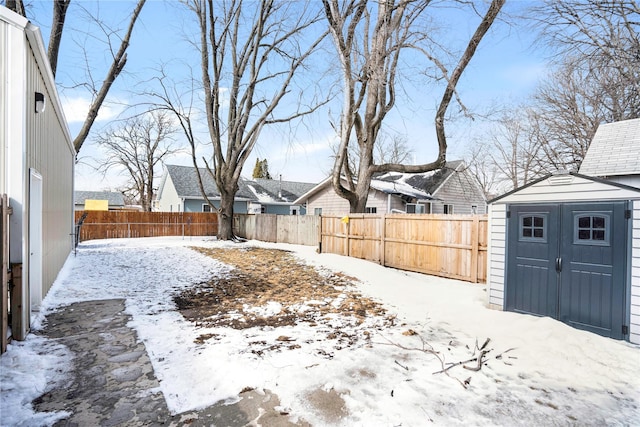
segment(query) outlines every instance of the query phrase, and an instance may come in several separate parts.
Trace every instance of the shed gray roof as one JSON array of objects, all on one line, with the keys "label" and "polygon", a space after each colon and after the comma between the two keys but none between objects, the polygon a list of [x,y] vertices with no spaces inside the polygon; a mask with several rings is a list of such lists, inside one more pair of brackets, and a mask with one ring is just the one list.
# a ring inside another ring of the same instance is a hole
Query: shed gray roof
[{"label": "shed gray roof", "polygon": [[640,174],[640,118],[600,125],[597,130],[579,170],[579,174],[601,177],[619,175],[633,175]]},{"label": "shed gray roof", "polygon": [[123,207],[125,204],[123,195],[119,192],[95,191],[74,191],[74,205],[84,205],[86,199],[93,200],[107,200],[109,206],[116,206]]},{"label": "shed gray roof", "polygon": [[[257,179],[254,181],[245,179],[241,177],[238,184],[239,189],[235,197],[263,203],[291,203],[307,190],[315,186],[315,184],[277,180]],[[197,178],[195,167],[172,165],[166,165],[166,170],[172,181],[179,197],[186,198],[202,198]],[[218,198],[220,194],[214,181],[210,174],[205,169],[200,169],[201,176],[207,196],[211,198]]]}]

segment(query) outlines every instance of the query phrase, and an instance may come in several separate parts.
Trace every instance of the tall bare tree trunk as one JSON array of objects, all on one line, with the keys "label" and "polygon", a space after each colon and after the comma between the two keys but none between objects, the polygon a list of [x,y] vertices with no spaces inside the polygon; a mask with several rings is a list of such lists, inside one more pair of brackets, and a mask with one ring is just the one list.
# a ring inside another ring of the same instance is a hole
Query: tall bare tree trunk
[{"label": "tall bare tree trunk", "polygon": [[62,40],[63,30],[66,18],[66,13],[71,0],[54,0],[53,5],[53,17],[49,41],[48,52],[47,54],[54,77],[56,74],[59,52],[59,48]]}]

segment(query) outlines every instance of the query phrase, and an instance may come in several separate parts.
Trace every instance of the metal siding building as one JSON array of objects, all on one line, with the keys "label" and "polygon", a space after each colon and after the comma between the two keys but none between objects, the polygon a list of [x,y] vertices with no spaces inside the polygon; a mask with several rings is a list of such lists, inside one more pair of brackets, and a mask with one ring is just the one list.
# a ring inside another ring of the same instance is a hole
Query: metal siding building
[{"label": "metal siding building", "polygon": [[[30,299],[35,309],[49,290],[72,248],[73,218],[73,178],[75,154],[39,29],[20,16],[4,8],[0,8],[0,95],[0,119],[1,129],[0,134],[2,170],[0,181],[0,193],[6,193],[14,212],[10,217],[10,262],[22,264],[23,270],[22,280],[26,294],[24,298],[27,307]],[[36,113],[36,93],[44,95],[45,109]],[[28,318],[24,323],[28,328]]]}]

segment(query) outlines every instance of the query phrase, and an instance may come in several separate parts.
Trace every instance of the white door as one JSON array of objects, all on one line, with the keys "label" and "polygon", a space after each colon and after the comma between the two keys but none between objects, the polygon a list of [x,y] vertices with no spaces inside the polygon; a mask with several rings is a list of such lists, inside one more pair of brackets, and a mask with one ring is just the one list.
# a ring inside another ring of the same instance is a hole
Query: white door
[{"label": "white door", "polygon": [[42,177],[35,169],[30,169],[29,196],[29,262],[28,266],[29,270],[28,274],[31,311],[38,311],[42,300]]}]

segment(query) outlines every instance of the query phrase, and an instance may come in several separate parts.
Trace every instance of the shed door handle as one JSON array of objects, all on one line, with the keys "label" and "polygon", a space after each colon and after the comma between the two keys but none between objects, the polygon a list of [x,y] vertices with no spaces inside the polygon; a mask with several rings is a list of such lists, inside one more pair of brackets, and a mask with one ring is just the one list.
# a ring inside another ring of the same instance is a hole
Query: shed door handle
[{"label": "shed door handle", "polygon": [[562,271],[562,258],[558,257],[559,258],[556,258],[555,264],[556,272],[558,272],[558,273]]}]

